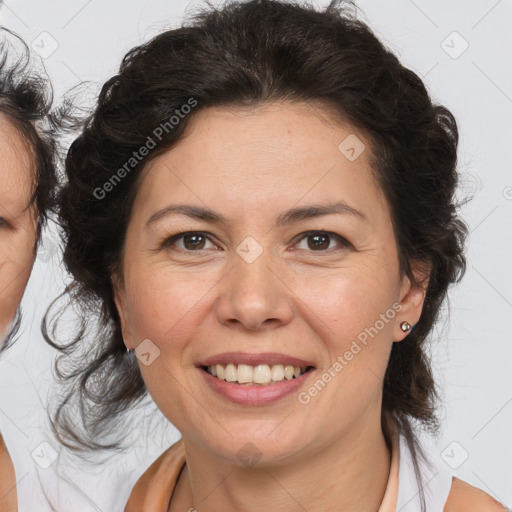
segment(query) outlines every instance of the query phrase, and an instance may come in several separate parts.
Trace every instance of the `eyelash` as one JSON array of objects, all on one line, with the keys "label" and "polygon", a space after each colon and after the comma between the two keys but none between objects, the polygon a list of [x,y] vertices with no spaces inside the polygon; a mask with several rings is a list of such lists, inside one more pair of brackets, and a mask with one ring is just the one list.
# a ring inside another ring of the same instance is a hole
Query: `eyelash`
[{"label": "eyelash", "polygon": [[[326,236],[337,239],[341,247],[335,248],[334,251],[353,248],[351,243],[343,237],[335,233],[326,231],[313,231],[315,230],[302,233],[296,244],[301,242],[311,236],[318,235]],[[174,235],[163,240],[160,244],[160,249],[169,248],[178,240],[183,238],[188,235],[199,235],[207,239],[213,243],[209,234],[201,231],[189,231]],[[312,250],[308,251],[314,253],[330,253],[334,249],[329,249],[316,251]],[[196,251],[178,248],[178,250],[189,253],[200,252],[207,249],[200,249]]]}]

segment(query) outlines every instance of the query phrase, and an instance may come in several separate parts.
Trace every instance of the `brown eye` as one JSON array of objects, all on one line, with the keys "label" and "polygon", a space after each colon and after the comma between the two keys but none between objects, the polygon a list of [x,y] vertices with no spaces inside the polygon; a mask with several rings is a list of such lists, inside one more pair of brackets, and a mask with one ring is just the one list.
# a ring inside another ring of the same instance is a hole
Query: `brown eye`
[{"label": "brown eye", "polygon": [[205,244],[206,238],[201,234],[189,234],[184,236],[183,237],[183,244],[186,249],[189,250],[203,249]]},{"label": "brown eye", "polygon": [[319,234],[317,235],[310,235],[307,237],[308,241],[308,247],[314,250],[321,249],[328,249],[330,242],[330,236],[323,234]]},{"label": "brown eye", "polygon": [[[298,248],[316,252],[326,252],[331,249],[336,250],[345,249],[351,246],[349,242],[341,236],[334,233],[324,232],[319,232],[309,232],[304,234],[300,240]],[[307,239],[307,247],[299,246]],[[336,247],[336,241],[338,247]]]},{"label": "brown eye", "polygon": [[161,244],[161,248],[176,249],[188,252],[196,252],[209,248],[205,246],[208,242],[213,245],[209,237],[205,234],[201,232],[189,232],[185,233],[181,233],[173,236],[167,239]]}]

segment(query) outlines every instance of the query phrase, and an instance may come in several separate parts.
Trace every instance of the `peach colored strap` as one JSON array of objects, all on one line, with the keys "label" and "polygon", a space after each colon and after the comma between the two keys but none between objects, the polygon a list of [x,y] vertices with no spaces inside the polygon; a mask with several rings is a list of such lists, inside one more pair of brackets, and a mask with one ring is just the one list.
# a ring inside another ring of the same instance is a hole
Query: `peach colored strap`
[{"label": "peach colored strap", "polygon": [[168,512],[169,501],[174,489],[181,471],[185,463],[185,454],[183,442],[184,441],[180,440],[163,453],[148,469],[138,481],[133,489],[125,508],[125,512]]},{"label": "peach colored strap", "polygon": [[17,508],[17,499],[16,480],[14,468],[2,436],[0,434],[0,510],[3,512],[16,512]]}]

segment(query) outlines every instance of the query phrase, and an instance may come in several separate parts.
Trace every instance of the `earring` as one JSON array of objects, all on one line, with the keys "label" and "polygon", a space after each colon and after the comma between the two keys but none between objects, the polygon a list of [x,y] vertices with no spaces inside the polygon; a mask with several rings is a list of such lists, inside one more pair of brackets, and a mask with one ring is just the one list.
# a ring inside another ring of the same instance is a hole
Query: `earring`
[{"label": "earring", "polygon": [[406,321],[402,321],[404,322],[401,322],[400,326],[403,332],[407,332],[411,330],[412,327],[410,323]]}]

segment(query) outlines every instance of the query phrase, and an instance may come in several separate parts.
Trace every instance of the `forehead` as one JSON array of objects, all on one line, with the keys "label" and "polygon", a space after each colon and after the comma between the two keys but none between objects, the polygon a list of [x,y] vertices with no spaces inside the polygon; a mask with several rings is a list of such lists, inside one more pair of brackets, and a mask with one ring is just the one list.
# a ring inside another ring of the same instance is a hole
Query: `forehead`
[{"label": "forehead", "polygon": [[0,114],[0,208],[4,209],[26,207],[30,199],[34,186],[34,173],[33,156],[30,146],[10,119],[4,114]]},{"label": "forehead", "polygon": [[[183,140],[173,150],[173,157],[177,159],[184,155],[191,164],[198,162],[203,165],[204,160],[210,156],[215,156],[216,162],[228,169],[237,166],[241,171],[256,167],[259,172],[265,168],[271,170],[273,161],[284,171],[297,162],[312,163],[319,159],[331,158],[337,161],[341,155],[338,147],[341,140],[351,134],[355,135],[356,130],[346,122],[334,120],[334,113],[321,104],[305,103],[273,102],[250,107],[218,106],[202,109],[192,115]],[[367,155],[363,154],[359,164],[366,163]],[[369,144],[365,136],[358,132],[358,137]],[[251,161],[245,160],[250,156]]]},{"label": "forehead", "polygon": [[[183,138],[179,143],[150,162],[144,171],[136,202],[164,202],[175,197],[217,205],[221,204],[224,209],[268,205],[274,202],[282,208],[288,202],[326,200],[336,200],[341,193],[345,199],[361,204],[372,198],[382,200],[380,187],[375,179],[371,161],[371,140],[348,123],[334,120],[334,114],[317,104],[281,102],[244,108],[211,107],[195,112]],[[354,158],[345,152],[346,139],[360,153]]]}]

